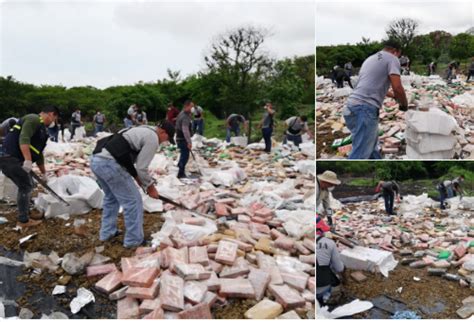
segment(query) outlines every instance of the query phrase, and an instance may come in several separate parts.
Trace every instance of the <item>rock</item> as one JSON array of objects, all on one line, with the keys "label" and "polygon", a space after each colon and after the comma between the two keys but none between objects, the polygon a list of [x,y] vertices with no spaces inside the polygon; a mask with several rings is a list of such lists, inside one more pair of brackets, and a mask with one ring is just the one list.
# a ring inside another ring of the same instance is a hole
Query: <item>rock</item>
[{"label": "rock", "polygon": [[280,315],[283,311],[283,307],[279,303],[266,299],[264,299],[244,313],[244,317],[248,319],[273,319]]},{"label": "rock", "polygon": [[59,320],[69,319],[69,317],[65,314],[61,312],[57,311],[52,313],[51,313],[48,318],[51,319],[61,319]]},{"label": "rock", "polygon": [[19,313],[18,317],[21,319],[32,319],[34,315],[32,311],[26,308],[22,308]]},{"label": "rock", "polygon": [[68,253],[64,255],[61,266],[68,274],[73,275],[78,275],[83,273],[85,266],[84,262],[73,253]]}]

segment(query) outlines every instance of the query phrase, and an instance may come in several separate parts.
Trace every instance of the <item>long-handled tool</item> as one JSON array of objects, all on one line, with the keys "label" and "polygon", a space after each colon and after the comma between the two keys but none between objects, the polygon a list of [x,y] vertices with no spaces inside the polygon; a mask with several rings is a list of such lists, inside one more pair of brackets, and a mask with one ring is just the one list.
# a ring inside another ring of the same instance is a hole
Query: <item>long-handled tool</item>
[{"label": "long-handled tool", "polygon": [[353,239],[349,239],[342,235],[332,230],[331,229],[331,233],[335,239],[339,240],[341,243],[351,248],[352,248],[359,245],[359,243],[358,241]]},{"label": "long-handled tool", "polygon": [[195,163],[196,163],[196,167],[197,167],[199,172],[202,177],[203,175],[199,166],[196,159],[194,154],[192,150],[190,150],[190,152]]},{"label": "long-handled tool", "polygon": [[33,178],[50,193],[57,199],[61,202],[68,206],[70,206],[70,204],[61,197],[50,187],[48,185],[45,181],[38,176],[35,172],[32,171],[30,172]]},{"label": "long-handled tool", "polygon": [[199,213],[193,210],[187,208],[183,205],[168,198],[161,195],[159,195],[159,199],[163,201],[171,204],[179,208],[186,210],[199,217],[203,217],[208,218],[214,219],[213,218]]}]

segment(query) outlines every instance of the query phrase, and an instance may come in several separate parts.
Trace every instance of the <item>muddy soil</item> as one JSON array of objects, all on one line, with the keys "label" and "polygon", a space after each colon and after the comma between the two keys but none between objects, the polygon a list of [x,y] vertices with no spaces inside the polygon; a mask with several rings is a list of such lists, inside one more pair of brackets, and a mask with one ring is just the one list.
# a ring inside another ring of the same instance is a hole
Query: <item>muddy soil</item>
[{"label": "muddy soil", "polygon": [[[336,151],[330,147],[335,139],[343,138],[347,136],[340,131],[333,133],[333,130],[330,125],[318,125],[316,131],[316,145],[317,159],[320,159],[321,154],[325,154],[334,155]],[[327,117],[330,115],[330,111],[322,111],[322,115],[318,116],[316,119],[316,124],[323,124]]]}]

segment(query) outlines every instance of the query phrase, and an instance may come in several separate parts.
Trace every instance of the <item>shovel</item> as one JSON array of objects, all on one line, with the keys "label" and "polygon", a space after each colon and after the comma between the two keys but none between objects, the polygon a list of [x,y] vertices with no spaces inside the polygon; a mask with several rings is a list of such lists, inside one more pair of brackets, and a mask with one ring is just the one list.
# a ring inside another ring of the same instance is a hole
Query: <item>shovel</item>
[{"label": "shovel", "polygon": [[35,172],[32,171],[30,172],[33,178],[50,193],[58,200],[68,206],[70,206],[70,204],[62,198],[50,187],[49,187],[47,183],[38,176]]}]

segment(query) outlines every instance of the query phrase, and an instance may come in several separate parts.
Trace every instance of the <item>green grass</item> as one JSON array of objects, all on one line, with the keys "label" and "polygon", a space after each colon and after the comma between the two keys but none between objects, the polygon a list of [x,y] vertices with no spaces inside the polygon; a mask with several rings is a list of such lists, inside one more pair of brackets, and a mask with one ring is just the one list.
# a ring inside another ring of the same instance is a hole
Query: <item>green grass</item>
[{"label": "green grass", "polygon": [[366,178],[355,178],[353,179],[346,184],[350,186],[355,186],[370,187],[375,185],[376,183],[377,182],[372,179]]}]

